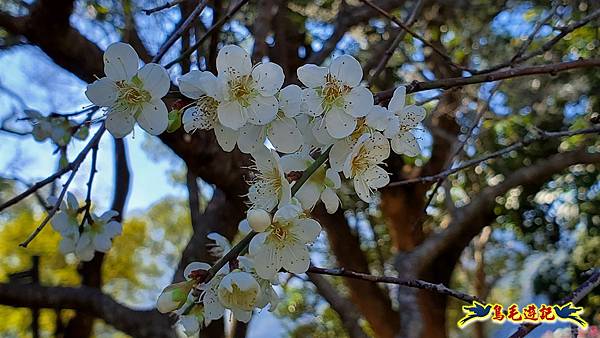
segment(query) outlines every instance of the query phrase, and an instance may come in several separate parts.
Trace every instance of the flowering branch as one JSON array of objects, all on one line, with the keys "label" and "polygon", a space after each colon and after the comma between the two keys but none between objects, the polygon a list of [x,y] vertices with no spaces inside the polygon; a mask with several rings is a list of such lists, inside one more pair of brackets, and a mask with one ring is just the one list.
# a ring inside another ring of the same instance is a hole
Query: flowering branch
[{"label": "flowering branch", "polygon": [[343,268],[324,268],[311,266],[308,271],[309,273],[313,273],[357,279],[377,283],[382,283],[395,284],[403,286],[421,289],[428,290],[441,294],[453,297],[468,303],[475,301],[486,303],[478,297],[450,289],[442,284],[435,284],[420,280],[408,279],[397,277],[383,276],[379,276],[347,270]]},{"label": "flowering branch", "polygon": [[445,170],[434,175],[414,178],[395,182],[391,182],[388,186],[401,186],[409,184],[428,182],[436,181],[463,170],[493,158],[501,156],[510,152],[527,146],[535,142],[555,138],[568,137],[578,135],[600,133],[600,127],[593,127],[584,129],[568,131],[547,132],[549,131],[538,130],[536,134],[525,138],[511,145],[479,158],[464,162],[462,165],[454,168]]},{"label": "flowering branch", "polygon": [[[599,285],[600,285],[600,268],[597,267],[592,270],[590,277],[569,295],[558,302],[558,305],[563,305],[570,302],[576,304],[580,301]],[[511,335],[510,338],[520,338],[524,337],[540,325],[539,323],[535,324],[526,323],[528,324],[521,324],[516,332]]]},{"label": "flowering branch", "polygon": [[[71,182],[90,149],[95,148],[97,149],[98,144],[105,129],[104,125],[102,125],[94,136],[74,161],[66,167],[71,169],[71,173],[63,187],[56,202],[52,208],[48,211],[47,215],[42,222],[26,240],[18,245],[22,247],[25,247],[37,236],[58,210]],[[62,170],[49,177],[55,177],[51,180],[48,180],[48,178],[35,184],[25,192],[3,204],[0,210],[17,202],[21,199],[34,192],[46,184],[61,176],[62,174],[55,176],[62,171]]]},{"label": "flowering branch", "polygon": [[96,167],[98,147],[98,144],[95,144],[92,148],[91,167],[89,177],[87,184],[87,192],[85,202],[83,209],[84,214],[80,226],[80,231],[82,230],[85,223],[87,220],[90,224],[92,222],[90,213],[91,205],[91,199],[92,185],[95,175],[97,171]]}]

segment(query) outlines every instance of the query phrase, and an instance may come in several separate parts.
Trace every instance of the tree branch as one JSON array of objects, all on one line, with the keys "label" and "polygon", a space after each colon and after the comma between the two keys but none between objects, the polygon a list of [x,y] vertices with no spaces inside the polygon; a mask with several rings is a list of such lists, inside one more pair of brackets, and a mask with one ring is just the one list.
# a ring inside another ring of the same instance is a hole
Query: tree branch
[{"label": "tree branch", "polygon": [[88,287],[46,287],[38,285],[27,285],[11,283],[0,283],[0,304],[16,307],[61,308],[81,311],[102,319],[108,324],[130,335],[138,337],[175,337],[175,331],[171,327],[167,317],[162,315],[155,310],[147,311],[136,311],[118,303],[109,296],[102,293],[99,289]]}]

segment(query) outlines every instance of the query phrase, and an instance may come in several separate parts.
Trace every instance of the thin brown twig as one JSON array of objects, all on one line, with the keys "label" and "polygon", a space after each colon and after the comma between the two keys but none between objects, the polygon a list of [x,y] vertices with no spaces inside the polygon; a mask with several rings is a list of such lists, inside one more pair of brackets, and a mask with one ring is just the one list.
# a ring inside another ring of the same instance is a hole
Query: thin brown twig
[{"label": "thin brown twig", "polygon": [[146,15],[150,15],[156,12],[158,12],[175,6],[185,1],[186,0],[174,0],[153,8],[146,9],[142,9],[142,10]]},{"label": "thin brown twig", "polygon": [[469,161],[466,161],[460,166],[442,171],[437,174],[429,176],[424,176],[390,183],[387,187],[400,186],[411,184],[436,181],[443,178],[496,157],[501,156],[510,152],[527,146],[535,142],[555,138],[568,137],[578,135],[600,133],[600,127],[593,127],[584,129],[569,131],[561,131],[551,132],[540,130],[538,130],[536,135],[532,135],[497,151]]},{"label": "thin brown twig", "polygon": [[555,15],[559,5],[554,5],[549,14],[544,18],[538,21],[532,32],[528,37],[526,41],[521,45],[515,55],[511,58],[510,63],[513,64],[517,61],[516,60],[522,56],[531,44],[543,26]]},{"label": "thin brown twig", "polygon": [[[445,89],[486,82],[491,82],[510,78],[541,74],[548,74],[553,75],[561,72],[579,68],[596,67],[600,66],[600,58],[594,59],[586,59],[542,65],[515,68],[493,72],[485,74],[480,74],[468,77],[459,77],[449,78],[431,81],[414,81],[405,85],[407,94],[417,92],[435,89]],[[387,90],[379,92],[374,95],[376,103],[380,103],[390,99],[396,87]]]},{"label": "thin brown twig", "polygon": [[[48,211],[47,215],[40,225],[34,230],[26,240],[19,244],[19,246],[26,247],[41,231],[57,211],[68,189],[68,187],[72,181],[79,167],[85,158],[90,149],[98,144],[105,129],[104,125],[102,125],[94,136],[74,161],[67,166],[71,172],[70,176],[65,183],[54,206]],[[27,196],[27,195],[36,191],[44,185],[51,182],[61,176],[63,174],[57,175],[55,174],[49,177],[56,176],[50,180],[47,179],[40,182],[47,182],[42,185],[36,184],[26,191],[28,194],[22,193],[8,202],[14,201],[12,205]],[[8,203],[7,201],[0,210],[4,208]]]},{"label": "thin brown twig", "polygon": [[437,284],[415,279],[406,279],[398,277],[384,276],[379,276],[347,270],[343,268],[323,268],[312,266],[310,266],[307,272],[312,273],[343,277],[362,280],[371,282],[380,283],[394,284],[403,286],[428,290],[440,294],[450,296],[468,303],[475,301],[482,303],[486,303],[478,297],[450,289],[442,284]]},{"label": "thin brown twig", "polygon": [[192,24],[205,8],[207,4],[207,0],[201,0],[198,4],[182,24],[163,44],[156,55],[153,57],[152,62],[158,63],[166,53],[175,42],[189,29]]},{"label": "thin brown twig", "polygon": [[239,11],[243,5],[247,3],[250,0],[240,0],[227,14],[222,17],[212,26],[208,29],[206,33],[196,40],[196,42],[185,51],[178,57],[165,65],[165,68],[169,68],[178,63],[185,58],[190,56],[213,32],[221,27],[225,22]]},{"label": "thin brown twig", "polygon": [[42,180],[37,182],[29,187],[28,189],[4,203],[0,207],[0,211],[1,211],[17,203],[41,188],[59,178],[67,172],[77,170],[94,144],[98,142],[105,130],[104,124],[102,124],[97,132],[76,158],[66,166],[58,171]]},{"label": "thin brown twig", "polygon": [[514,58],[509,61],[483,70],[476,71],[472,74],[484,74],[492,72],[521,63],[546,52],[553,48],[553,47],[567,35],[573,31],[585,25],[600,16],[600,9],[598,9],[582,19],[564,27],[559,28],[560,33],[544,44],[538,49],[529,53],[516,58]]},{"label": "thin brown twig", "polygon": [[[476,127],[478,126],[481,119],[485,113],[489,108],[494,95],[500,87],[501,82],[498,82],[495,87],[491,89],[489,96],[486,102],[478,112],[473,123],[467,132],[463,141],[458,143],[455,147],[453,154],[449,157],[446,163],[446,170],[451,169],[452,164],[457,156],[461,153],[464,147],[467,143]],[[426,211],[440,187],[444,182],[448,176],[445,176],[439,179],[438,179],[425,205],[424,210]]]},{"label": "thin brown twig", "polygon": [[[592,272],[590,277],[575,290],[569,295],[558,302],[558,305],[563,305],[570,302],[576,304],[580,301],[591,292],[595,288],[600,285],[600,268],[595,268]],[[523,338],[537,327],[541,324],[540,323],[534,324],[529,323],[520,325],[517,331],[510,336],[510,338]]]},{"label": "thin brown twig", "polygon": [[[386,66],[389,61],[393,55],[398,46],[404,38],[407,32],[406,30],[402,29],[396,36],[390,45],[385,52],[383,58],[379,62],[376,67],[371,76],[369,76],[368,83],[371,84],[376,79]],[[406,27],[411,27],[415,22],[417,17],[423,6],[423,0],[418,0],[408,17],[405,23],[404,23]]]},{"label": "thin brown twig", "polygon": [[450,56],[417,33],[413,31],[405,24],[394,16],[389,13],[374,3],[370,0],[359,0],[369,6],[399,26],[409,34],[421,42],[443,58],[447,62],[453,67],[463,71],[472,72],[472,70],[468,68],[454,62]]},{"label": "thin brown twig", "polygon": [[86,219],[90,225],[92,221],[90,213],[91,205],[91,200],[92,186],[95,175],[97,171],[96,167],[98,147],[97,143],[92,149],[91,165],[89,177],[87,184],[87,192],[85,202],[83,209],[84,214],[80,226],[80,232],[81,232],[86,221]]}]

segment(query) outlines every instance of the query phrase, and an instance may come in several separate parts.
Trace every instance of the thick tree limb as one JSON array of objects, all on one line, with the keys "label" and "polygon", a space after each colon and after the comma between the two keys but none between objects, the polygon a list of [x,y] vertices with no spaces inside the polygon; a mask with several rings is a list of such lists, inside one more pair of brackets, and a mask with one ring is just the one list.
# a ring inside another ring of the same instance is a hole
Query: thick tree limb
[{"label": "thick tree limb", "polygon": [[58,308],[78,310],[102,319],[108,324],[123,332],[136,337],[176,337],[175,332],[171,327],[167,318],[155,310],[147,311],[136,311],[118,303],[98,289],[89,287],[46,287],[38,285],[25,285],[9,283],[0,283],[0,304],[16,307]]}]

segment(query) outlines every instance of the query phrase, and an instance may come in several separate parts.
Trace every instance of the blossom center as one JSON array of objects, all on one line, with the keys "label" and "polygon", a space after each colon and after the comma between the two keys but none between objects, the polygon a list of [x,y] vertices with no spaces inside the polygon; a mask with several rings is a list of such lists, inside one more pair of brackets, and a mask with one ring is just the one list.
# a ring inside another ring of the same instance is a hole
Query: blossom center
[{"label": "blossom center", "polygon": [[371,162],[368,150],[364,145],[361,145],[357,154],[352,160],[352,175],[353,177],[361,174],[366,171],[369,167]]},{"label": "blossom center", "polygon": [[239,103],[244,107],[248,107],[251,103],[252,99],[258,94],[254,87],[254,82],[251,75],[246,75],[235,78],[229,81],[229,94],[231,98]]},{"label": "blossom center", "polygon": [[141,82],[137,84],[135,83],[129,83],[124,81],[120,81],[116,83],[118,90],[117,102],[124,106],[133,107],[139,106],[143,103],[151,101],[151,96],[149,92],[143,89]]},{"label": "blossom center", "polygon": [[322,97],[325,109],[328,110],[335,105],[341,105],[341,98],[351,91],[351,87],[344,85],[331,74],[327,74],[325,78],[325,83],[322,89]]}]

